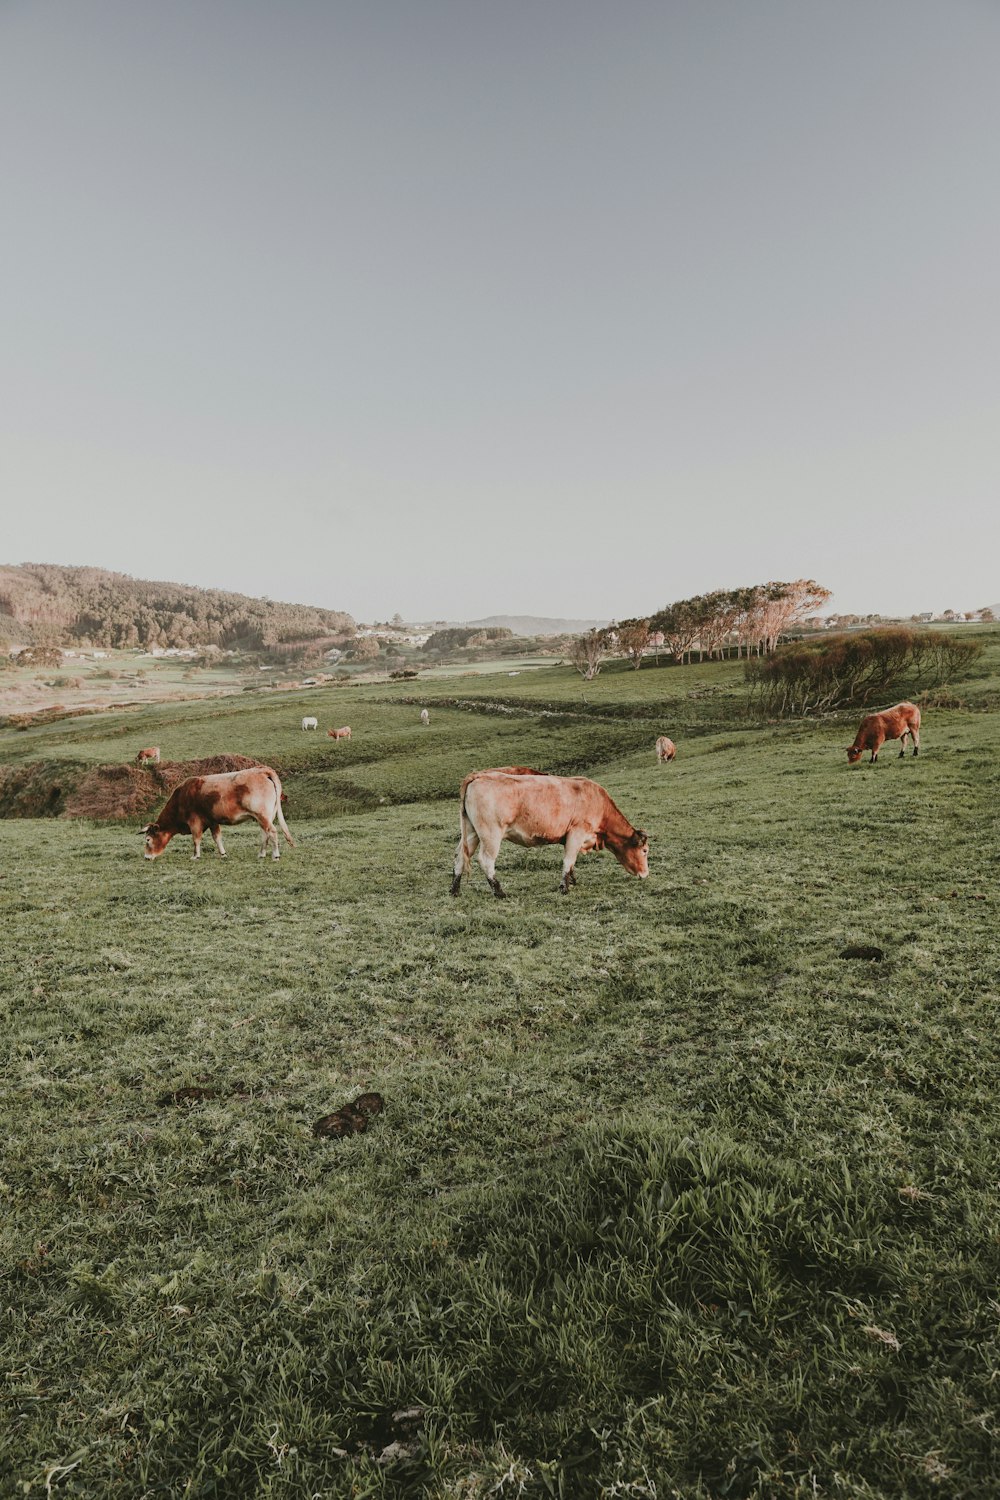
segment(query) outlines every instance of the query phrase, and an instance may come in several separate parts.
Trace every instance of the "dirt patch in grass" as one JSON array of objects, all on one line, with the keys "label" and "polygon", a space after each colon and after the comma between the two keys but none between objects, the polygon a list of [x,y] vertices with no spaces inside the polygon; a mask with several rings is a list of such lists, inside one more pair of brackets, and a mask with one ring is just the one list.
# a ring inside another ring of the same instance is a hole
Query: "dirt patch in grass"
[{"label": "dirt patch in grass", "polygon": [[74,783],[83,773],[84,767],[70,763],[50,760],[18,766],[0,766],[0,818],[34,818],[59,816],[64,809],[65,796]]},{"label": "dirt patch in grass", "polygon": [[169,761],[153,767],[139,767],[131,764],[101,765],[87,772],[66,799],[64,816],[102,819],[125,819],[144,812],[155,802],[168,794],[181,782],[191,776],[202,776],[252,768],[262,763],[256,759],[239,755],[223,754],[192,761]]},{"label": "dirt patch in grass", "polygon": [[145,813],[188,777],[246,769],[262,764],[258,760],[241,755],[223,754],[190,761],[165,762],[155,767],[139,767],[132,764],[105,764],[88,768],[68,761],[37,761],[14,767],[0,767],[0,818],[66,817],[100,819],[125,819]]},{"label": "dirt patch in grass", "polygon": [[95,711],[91,705],[72,708],[55,705],[32,712],[16,713],[0,717],[0,728],[8,728],[22,731],[70,718],[90,715]]}]

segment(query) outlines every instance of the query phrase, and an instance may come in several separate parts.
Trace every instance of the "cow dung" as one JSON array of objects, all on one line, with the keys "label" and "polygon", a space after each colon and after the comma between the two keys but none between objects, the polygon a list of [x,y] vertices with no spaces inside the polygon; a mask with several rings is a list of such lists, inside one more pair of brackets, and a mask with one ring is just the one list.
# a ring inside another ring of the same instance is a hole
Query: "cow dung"
[{"label": "cow dung", "polygon": [[317,1137],[342,1138],[357,1133],[363,1133],[368,1127],[369,1117],[381,1113],[384,1108],[384,1099],[379,1093],[369,1092],[361,1095],[355,1100],[314,1122],[312,1130]]},{"label": "cow dung", "polygon": [[885,957],[885,951],[877,946],[867,945],[849,945],[840,951],[839,958],[852,960],[863,960],[881,962]]},{"label": "cow dung", "polygon": [[189,1086],[164,1094],[157,1100],[157,1104],[162,1107],[173,1105],[188,1105],[214,1098],[218,1095],[216,1089],[194,1086]]},{"label": "cow dung", "polygon": [[353,1107],[368,1115],[380,1114],[384,1108],[384,1099],[378,1092],[368,1092],[360,1094],[353,1102]]}]

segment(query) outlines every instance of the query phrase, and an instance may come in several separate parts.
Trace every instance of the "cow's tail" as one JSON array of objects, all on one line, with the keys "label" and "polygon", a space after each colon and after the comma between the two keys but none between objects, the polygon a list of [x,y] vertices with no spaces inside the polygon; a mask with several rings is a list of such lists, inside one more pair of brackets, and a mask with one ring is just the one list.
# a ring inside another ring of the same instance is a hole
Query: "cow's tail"
[{"label": "cow's tail", "polygon": [[460,794],[460,849],[462,856],[463,869],[467,872],[471,855],[472,840],[477,837],[474,826],[467,812],[466,805],[466,797],[469,786],[475,780],[478,773],[474,772],[466,776],[461,783]]},{"label": "cow's tail", "polygon": [[282,809],[282,789],[280,779],[275,771],[267,767],[266,772],[275,790],[276,798],[276,819],[288,844],[292,847],[296,846],[287,826]]}]

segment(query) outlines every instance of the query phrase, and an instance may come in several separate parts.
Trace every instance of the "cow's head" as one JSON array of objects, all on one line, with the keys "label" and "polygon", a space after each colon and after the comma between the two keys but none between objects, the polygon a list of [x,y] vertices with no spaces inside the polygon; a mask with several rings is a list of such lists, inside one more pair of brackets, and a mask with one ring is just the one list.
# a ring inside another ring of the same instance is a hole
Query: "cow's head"
[{"label": "cow's head", "polygon": [[648,877],[648,835],[642,829],[636,830],[621,844],[608,841],[608,845],[617,860],[626,870],[642,879]]},{"label": "cow's head", "polygon": [[144,858],[151,860],[156,858],[164,852],[173,835],[164,831],[155,822],[145,826],[141,831],[144,837]]},{"label": "cow's head", "polygon": [[852,745],[846,748],[849,764],[853,765],[859,760],[863,752],[863,747],[859,747]]}]

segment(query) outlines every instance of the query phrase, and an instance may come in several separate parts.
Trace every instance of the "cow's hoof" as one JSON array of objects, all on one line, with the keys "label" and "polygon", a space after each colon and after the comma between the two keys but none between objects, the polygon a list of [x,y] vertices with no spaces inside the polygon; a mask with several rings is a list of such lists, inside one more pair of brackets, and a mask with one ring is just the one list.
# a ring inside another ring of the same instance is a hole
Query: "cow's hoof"
[{"label": "cow's hoof", "polygon": [[507,898],[506,893],[498,883],[491,886],[495,898],[499,900],[505,899]]},{"label": "cow's hoof", "polygon": [[452,897],[457,897],[460,893],[460,877],[453,878],[450,888],[450,893]]}]

